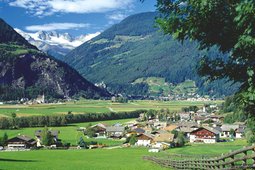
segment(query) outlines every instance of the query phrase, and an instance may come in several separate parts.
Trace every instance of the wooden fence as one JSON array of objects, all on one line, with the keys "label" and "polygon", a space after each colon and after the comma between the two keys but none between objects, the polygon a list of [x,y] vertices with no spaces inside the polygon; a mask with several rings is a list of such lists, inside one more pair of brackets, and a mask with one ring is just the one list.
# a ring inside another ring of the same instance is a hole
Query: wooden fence
[{"label": "wooden fence", "polygon": [[242,149],[231,152],[227,154],[225,154],[219,157],[213,158],[188,159],[180,160],[172,160],[170,155],[167,159],[155,156],[144,156],[143,159],[151,161],[160,165],[164,167],[168,167],[174,169],[186,169],[207,170],[211,170],[215,169],[226,170],[250,169],[255,169],[255,145],[247,147],[246,147]]}]

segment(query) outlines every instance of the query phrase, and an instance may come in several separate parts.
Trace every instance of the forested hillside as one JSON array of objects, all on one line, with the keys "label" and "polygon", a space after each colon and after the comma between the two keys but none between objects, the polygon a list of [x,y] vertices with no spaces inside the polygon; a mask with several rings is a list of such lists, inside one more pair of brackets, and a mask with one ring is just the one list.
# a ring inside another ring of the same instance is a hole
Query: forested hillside
[{"label": "forested hillside", "polygon": [[118,92],[130,94],[135,94],[139,95],[148,94],[150,87],[146,82],[134,83],[137,80],[150,77],[165,78],[166,81],[174,85],[178,85],[186,80],[194,80],[198,89],[197,93],[202,94],[208,94],[212,96],[219,96],[232,94],[236,90],[237,86],[235,85],[230,88],[232,82],[227,82],[223,80],[210,83],[204,81],[203,78],[199,77],[196,72],[196,68],[200,57],[208,53],[212,57],[222,56],[215,47],[207,52],[205,51],[199,52],[196,42],[185,41],[182,43],[175,40],[170,36],[163,35],[163,33],[156,27],[155,22],[156,13],[151,12],[134,15],[129,17],[118,24],[111,27],[95,38],[85,43],[68,54],[64,59],[64,61],[72,66],[80,72],[83,76],[95,83],[103,81],[111,91],[118,93]]}]

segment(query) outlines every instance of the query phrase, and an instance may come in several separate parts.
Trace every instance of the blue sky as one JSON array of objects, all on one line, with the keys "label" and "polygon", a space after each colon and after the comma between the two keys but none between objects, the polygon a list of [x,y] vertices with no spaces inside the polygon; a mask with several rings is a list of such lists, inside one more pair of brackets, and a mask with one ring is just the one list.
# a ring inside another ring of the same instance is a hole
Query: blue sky
[{"label": "blue sky", "polygon": [[126,17],[130,15],[142,12],[153,11],[157,10],[155,9],[156,0],[146,0],[142,3],[138,0],[0,0],[0,17],[2,18],[14,28],[18,28],[26,32],[35,32],[41,30],[48,31],[55,30],[59,32],[67,32],[73,35],[77,36],[83,34],[89,34],[97,32],[101,32],[109,27],[114,24],[119,22]]}]

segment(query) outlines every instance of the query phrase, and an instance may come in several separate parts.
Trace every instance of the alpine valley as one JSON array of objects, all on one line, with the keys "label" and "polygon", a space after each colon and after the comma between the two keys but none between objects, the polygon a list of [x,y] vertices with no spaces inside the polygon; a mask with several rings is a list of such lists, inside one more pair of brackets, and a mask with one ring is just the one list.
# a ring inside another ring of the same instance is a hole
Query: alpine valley
[{"label": "alpine valley", "polygon": [[109,93],[95,86],[84,78],[75,70],[66,64],[40,51],[34,46],[32,45],[20,35],[10,26],[4,20],[0,19],[0,95],[0,99],[4,101],[7,100],[19,100],[23,98],[34,99],[40,94],[45,94],[46,99],[65,98],[77,96],[81,96],[87,98],[94,98],[109,97]]},{"label": "alpine valley", "polygon": [[182,43],[175,40],[170,36],[164,35],[158,28],[155,23],[155,18],[158,14],[154,12],[148,12],[130,16],[118,24],[114,25],[91,40],[86,42],[69,53],[62,59],[81,73],[85,77],[92,82],[101,84],[107,86],[108,90],[114,93],[120,93],[130,95],[141,95],[166,96],[170,95],[175,96],[188,95],[189,97],[201,95],[209,95],[212,97],[220,97],[233,94],[239,86],[226,80],[220,80],[212,82],[207,82],[205,78],[199,77],[196,71],[200,58],[206,55],[213,57],[221,57],[224,55],[219,53],[216,47],[208,51],[199,51],[196,42],[186,41]]}]

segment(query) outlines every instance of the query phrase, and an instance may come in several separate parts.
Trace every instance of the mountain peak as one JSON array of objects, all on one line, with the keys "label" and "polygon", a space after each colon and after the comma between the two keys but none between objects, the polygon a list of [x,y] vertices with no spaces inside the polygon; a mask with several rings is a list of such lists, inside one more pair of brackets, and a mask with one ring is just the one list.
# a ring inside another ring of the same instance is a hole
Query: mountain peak
[{"label": "mountain peak", "polygon": [[33,33],[31,33],[25,32],[17,28],[14,29],[28,41],[42,51],[57,58],[61,58],[69,52],[76,47],[89,40],[100,34],[101,33],[97,32],[93,34],[81,35],[77,37],[72,36],[68,33],[59,33],[56,31],[40,31]]}]

